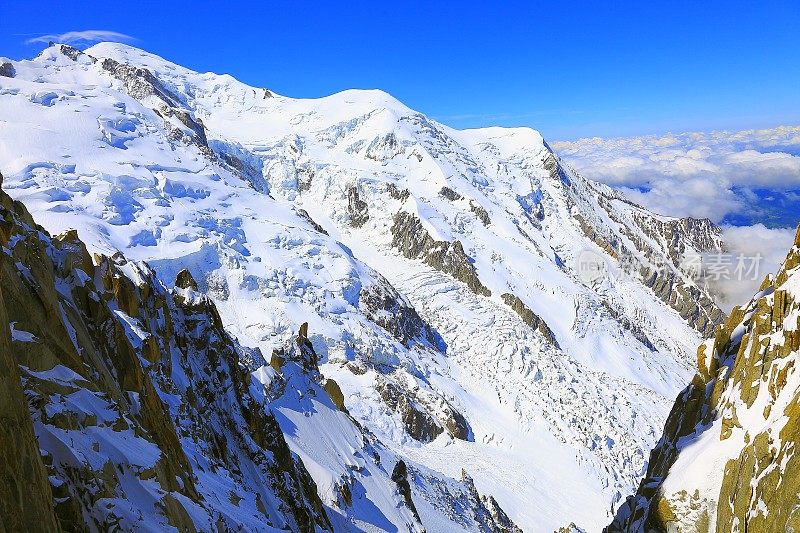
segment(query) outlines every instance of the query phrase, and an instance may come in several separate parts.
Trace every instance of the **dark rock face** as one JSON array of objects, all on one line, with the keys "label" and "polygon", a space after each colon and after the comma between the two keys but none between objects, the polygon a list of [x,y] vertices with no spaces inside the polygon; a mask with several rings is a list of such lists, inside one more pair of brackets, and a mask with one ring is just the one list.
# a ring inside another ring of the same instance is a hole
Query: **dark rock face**
[{"label": "dark rock face", "polygon": [[525,323],[533,329],[539,331],[549,343],[558,348],[559,345],[552,331],[542,318],[537,315],[522,302],[516,295],[509,293],[504,293],[501,297],[505,303],[511,307],[522,319]]},{"label": "dark rock face", "polygon": [[463,199],[463,196],[452,189],[446,186],[441,188],[439,195],[451,201],[457,201]]},{"label": "dark rock face", "polygon": [[570,185],[570,180],[560,163],[559,160],[546,144],[544,145],[550,150],[543,160],[544,169],[548,171],[551,179],[558,180],[566,185]]},{"label": "dark rock face", "polygon": [[[470,211],[487,227],[491,222],[489,215],[485,208],[470,198],[469,203]],[[464,199],[464,196],[455,191],[449,187],[445,186],[440,189],[439,195],[448,200],[454,202],[459,201]]]},{"label": "dark rock face", "polygon": [[403,202],[409,198],[410,192],[406,189],[399,189],[396,185],[392,183],[388,183],[387,187],[390,197],[399,201]]},{"label": "dark rock face", "polygon": [[316,378],[319,378],[319,358],[308,336],[308,323],[303,323],[300,327],[295,342],[295,347],[289,350],[285,351],[284,356],[285,358],[296,362],[307,372]]},{"label": "dark rock face", "polygon": [[466,254],[460,241],[448,242],[433,239],[416,216],[404,211],[399,211],[394,217],[394,221],[391,231],[393,238],[392,246],[400,250],[405,257],[413,259],[420,259],[430,266],[448,274],[458,280],[464,282],[474,293],[485,296],[490,296],[492,292],[481,283],[471,259]]},{"label": "dark rock face", "polygon": [[383,136],[377,137],[371,141],[366,150],[365,154],[367,158],[377,161],[386,161],[396,156],[405,152],[405,148],[398,140],[394,133],[389,133]]},{"label": "dark rock face", "polygon": [[470,205],[470,209],[477,218],[482,222],[484,226],[488,226],[492,223],[488,213],[486,209],[472,200],[470,200],[469,205]]},{"label": "dark rock face", "polygon": [[[568,202],[574,219],[584,234],[610,256],[625,264],[658,298],[678,312],[687,323],[705,337],[712,336],[716,327],[724,321],[725,315],[704,290],[699,289],[696,284],[681,272],[683,256],[687,251],[708,252],[723,252],[724,248],[721,238],[721,230],[708,219],[665,219],[647,212],[621,195],[609,190],[569,183],[569,178],[555,155],[549,154],[544,161],[551,177],[567,184],[569,193]],[[596,215],[593,199],[615,224],[609,226]],[[620,201],[634,208],[625,215],[614,205]],[[649,265],[659,265],[655,270]],[[648,238],[644,238],[638,230]]]},{"label": "dark rock face", "polygon": [[76,61],[79,56],[84,54],[79,50],[69,45],[61,44],[59,47],[60,52],[74,61]]},{"label": "dark rock face", "polygon": [[621,326],[632,333],[636,339],[651,351],[655,352],[656,348],[639,325],[633,322],[613,307],[605,300],[603,300],[602,305],[612,317],[614,317]]},{"label": "dark rock face", "polygon": [[344,400],[344,396],[337,382],[329,378],[324,380],[323,387],[326,392],[327,392],[331,399],[338,409],[344,412],[348,412],[347,411]]},{"label": "dark rock face", "polygon": [[382,276],[375,272],[376,283],[362,287],[359,298],[359,303],[368,318],[382,327],[405,345],[410,346],[416,343],[422,343],[438,349],[443,349],[444,342],[441,338],[419,315],[414,307]]},{"label": "dark rock face", "polygon": [[[204,148],[204,152],[210,156],[211,149],[209,148],[205,130],[201,120],[194,118],[190,112],[177,107],[162,106],[157,112],[165,119],[172,117],[177,119],[192,132],[192,135],[186,136],[185,132],[172,127],[171,135],[174,140],[187,140],[195,144],[199,147]],[[239,165],[232,161],[231,167],[235,168]],[[228,160],[233,156],[229,155]],[[169,122],[164,123],[169,126]]]},{"label": "dark rock face", "polygon": [[[621,225],[622,232],[633,242],[637,252],[656,264],[661,263],[678,268],[689,243],[697,250],[703,252],[724,251],[720,237],[721,230],[708,219],[696,219],[686,218],[677,220],[663,221],[653,216],[637,213],[634,218],[636,225],[656,242],[661,243],[660,250],[655,248]],[[674,309],[695,329],[707,338],[714,335],[715,328],[725,320],[725,314],[705,293],[695,286],[688,284],[674,270],[662,268],[654,270],[647,266],[642,266],[639,273],[642,281],[665,303]],[[601,198],[600,204],[614,218],[608,204],[608,199]],[[631,256],[631,252],[614,242],[621,255]]]},{"label": "dark rock face", "polygon": [[[705,337],[713,336],[716,327],[724,321],[725,315],[706,293],[683,279],[677,272],[688,243],[701,252],[722,251],[719,228],[706,219],[683,219],[664,221],[656,217],[639,213],[634,213],[634,223],[655,242],[660,244],[658,249],[629,229],[624,220],[620,219],[609,203],[613,199],[600,192],[597,202],[618,225],[621,234],[628,238],[636,250],[631,250],[612,232],[599,230],[581,214],[576,212],[572,215],[585,235],[612,257],[635,265],[640,279],[663,302],[678,312],[687,323]],[[646,265],[641,258],[665,267],[656,269]]]},{"label": "dark rock face", "polygon": [[421,442],[430,442],[440,435],[444,430],[433,417],[419,408],[413,401],[409,400],[407,393],[389,381],[377,383],[376,389],[380,396],[389,407],[400,415],[406,430],[411,437]]},{"label": "dark rock face", "polygon": [[386,379],[381,379],[374,387],[388,407],[400,415],[403,424],[408,434],[413,438],[421,442],[431,442],[445,431],[453,437],[462,440],[469,440],[471,433],[469,426],[465,418],[442,398],[430,394],[424,395],[408,388],[400,386]]},{"label": "dark rock face", "polygon": [[648,287],[665,303],[674,309],[695,329],[706,337],[713,335],[716,327],[725,319],[725,315],[719,307],[704,293],[696,287],[687,284],[672,272],[658,272],[644,267],[640,272],[643,283]]},{"label": "dark rock face", "polygon": [[476,487],[472,478],[462,468],[461,476],[461,480],[466,487],[473,504],[471,506],[475,515],[476,521],[484,525],[486,530],[493,533],[522,533],[522,531],[507,515],[492,496],[480,495]]},{"label": "dark rock face", "polygon": [[0,77],[4,77],[13,78],[16,74],[14,66],[9,62],[2,62],[0,65]]},{"label": "dark rock face", "polygon": [[637,225],[645,234],[658,241],[664,242],[669,257],[676,266],[686,249],[686,244],[692,244],[698,251],[714,251],[719,249],[720,235],[720,229],[710,219],[702,219],[686,218],[667,220],[662,220],[651,216],[639,215],[634,218]]},{"label": "dark rock face", "polygon": [[297,185],[298,191],[302,193],[311,189],[316,172],[313,167],[309,166],[302,166],[297,169]]},{"label": "dark rock face", "polygon": [[191,289],[195,291],[199,291],[198,286],[190,271],[187,269],[182,269],[178,274],[176,278],[175,285],[176,287],[186,289]]},{"label": "dark rock face", "polygon": [[[0,512],[4,530],[109,530],[125,520],[134,527],[141,516],[114,502],[124,501],[128,490],[151,494],[159,518],[182,531],[194,530],[186,504],[222,529],[236,530],[248,509],[257,514],[248,518],[278,528],[300,531],[332,529],[309,473],[290,451],[273,415],[249,393],[250,372],[242,358],[242,349],[227,335],[214,305],[207,297],[185,291],[195,285],[188,272],[178,277],[181,287],[169,292],[146,265],[126,262],[122,256],[91,258],[74,231],[53,239],[37,226],[22,205],[0,192],[0,288],[0,324],[14,323],[11,343],[6,329],[0,330],[0,411],[3,415],[0,437],[3,446]],[[209,475],[224,477],[242,506],[237,515],[221,508],[227,503],[211,496],[217,484],[206,485]],[[137,450],[152,450],[153,461],[113,447],[127,440]],[[63,453],[58,434],[70,442],[70,453]],[[146,481],[153,490],[136,488]],[[197,471],[201,463],[211,470]]]},{"label": "dark rock face", "polygon": [[[169,88],[147,69],[132,66],[106,57],[100,64],[103,69],[122,82],[126,92],[132,97],[141,100],[151,96],[158,98],[163,104],[154,110],[165,120],[165,124],[171,131],[171,140],[181,140],[197,145],[207,155],[212,156],[213,152],[209,146],[204,126],[200,120],[194,117],[192,113],[184,108],[180,98],[173,93]],[[174,117],[192,133],[188,135],[183,131],[174,127],[167,119]]]},{"label": "dark rock face", "polygon": [[311,217],[306,210],[300,209],[296,212],[302,217],[318,232],[325,235],[329,235],[327,231],[315,221]]},{"label": "dark rock face", "polygon": [[21,378],[18,366],[12,355],[11,337],[6,326],[9,322],[2,294],[2,286],[0,289],[0,363],[0,440],[0,481],[0,531],[57,531],[61,529],[56,519],[51,489],[33,428],[33,424],[21,384]]},{"label": "dark rock face", "polygon": [[573,217],[578,223],[585,235],[596,244],[614,258],[618,257],[617,247],[619,246],[618,242],[614,237],[612,240],[608,241],[589,224],[583,216],[576,212]]},{"label": "dark rock face", "polygon": [[363,226],[369,219],[368,204],[360,198],[358,190],[354,185],[347,190],[348,198],[348,212],[350,216],[350,225],[357,228]]},{"label": "dark rock face", "polygon": [[400,493],[402,496],[406,505],[412,512],[418,523],[420,519],[417,509],[413,502],[412,497],[410,484],[408,480],[408,473],[406,465],[403,460],[399,460],[396,464],[392,471],[391,478],[396,484]]},{"label": "dark rock face", "polygon": [[132,66],[109,58],[104,58],[100,64],[102,68],[116,78],[123,82],[126,91],[130,96],[139,100],[146,98],[150,96],[155,96],[170,106],[174,107],[180,105],[180,101],[147,69]]}]

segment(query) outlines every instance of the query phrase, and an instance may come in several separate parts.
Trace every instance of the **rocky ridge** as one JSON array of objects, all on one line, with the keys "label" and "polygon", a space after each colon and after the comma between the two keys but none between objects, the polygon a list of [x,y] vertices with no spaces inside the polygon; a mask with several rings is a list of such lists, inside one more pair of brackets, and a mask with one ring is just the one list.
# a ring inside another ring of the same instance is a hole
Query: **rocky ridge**
[{"label": "rocky ridge", "polygon": [[796,371],[800,346],[800,227],[794,245],[776,276],[767,276],[758,292],[748,304],[734,308],[726,323],[718,328],[715,337],[700,345],[697,352],[697,373],[690,384],[677,398],[660,440],[651,455],[646,474],[636,494],[625,502],[607,531],[788,531],[800,528],[798,501],[800,462],[796,461],[800,419],[800,378]]}]

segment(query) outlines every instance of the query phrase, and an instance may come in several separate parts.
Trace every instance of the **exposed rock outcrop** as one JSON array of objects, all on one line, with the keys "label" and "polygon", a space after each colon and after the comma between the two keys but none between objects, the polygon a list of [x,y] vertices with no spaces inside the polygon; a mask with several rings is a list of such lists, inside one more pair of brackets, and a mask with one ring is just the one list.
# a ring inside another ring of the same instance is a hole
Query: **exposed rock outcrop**
[{"label": "exposed rock outcrop", "polygon": [[[3,451],[0,457],[0,531],[57,531],[61,529],[56,519],[48,475],[41,458],[26,400],[21,385],[21,376],[16,362],[12,356],[12,339],[6,326],[9,322],[0,285],[0,447]],[[0,230],[7,228],[4,220]],[[0,234],[0,239],[5,240],[5,235]]]},{"label": "exposed rock outcrop", "polygon": [[506,304],[516,313],[522,318],[523,322],[533,329],[541,333],[546,340],[556,347],[560,347],[552,331],[546,323],[541,318],[525,305],[523,301],[515,295],[510,293],[504,293],[501,297]]},{"label": "exposed rock outcrop", "polygon": [[13,78],[16,73],[14,66],[9,62],[0,62],[0,77],[4,77]]},{"label": "exposed rock outcrop", "polygon": [[66,44],[60,44],[58,46],[61,53],[66,56],[75,61],[77,60],[79,56],[84,55],[83,52],[76,48]]},{"label": "exposed rock outcrop", "polygon": [[394,133],[390,132],[385,135],[374,138],[367,147],[365,154],[367,158],[377,161],[387,161],[400,154],[405,153],[405,148],[398,140]]},{"label": "exposed rock outcrop", "polygon": [[469,426],[465,418],[446,401],[438,396],[395,383],[389,379],[381,377],[375,385],[375,389],[386,404],[399,415],[406,431],[411,437],[421,442],[429,442],[433,440],[445,431],[453,437],[462,440],[469,440],[471,435]]},{"label": "exposed rock outcrop", "polygon": [[543,160],[543,166],[548,172],[551,179],[560,181],[566,185],[570,184],[569,178],[561,165],[559,159],[545,143],[545,146],[549,149]]},{"label": "exposed rock outcrop", "polygon": [[[2,516],[5,530],[66,530],[136,528],[140,520],[160,529],[170,525],[187,532],[201,527],[193,521],[200,517],[224,530],[263,524],[300,531],[332,528],[309,473],[290,451],[273,415],[249,393],[250,374],[240,348],[225,332],[213,302],[195,291],[196,282],[183,271],[173,292],[164,288],[145,264],[127,262],[120,254],[111,258],[97,255],[93,262],[74,231],[53,239],[35,224],[23,206],[0,191],[0,288],[4,305],[0,305],[0,325],[11,324],[11,343],[6,329],[0,333],[0,392],[6,400],[0,406],[4,415],[0,438],[4,442]],[[222,478],[235,496],[228,501],[214,496]],[[127,502],[134,492],[140,495],[133,507]]]},{"label": "exposed rock outcrop", "polygon": [[393,183],[387,183],[387,190],[391,198],[403,202],[410,197],[410,192],[406,189],[400,189]]},{"label": "exposed rock outcrop", "polygon": [[[724,252],[720,228],[707,219],[673,219],[655,215],[628,201],[618,193],[598,186],[579,191],[572,195],[572,216],[583,233],[607,254],[618,262],[625,274],[637,277],[664,303],[678,312],[687,323],[705,337],[713,336],[716,326],[724,322],[725,314],[714,302],[707,291],[699,287],[681,267],[686,254]],[[611,227],[598,216],[590,197],[596,197],[597,204],[616,225]],[[557,161],[550,166],[552,177],[559,177],[557,170]]]},{"label": "exposed rock outcrop", "polygon": [[610,304],[607,300],[602,300],[601,302],[603,306],[610,315],[615,318],[620,325],[625,329],[631,332],[635,338],[651,351],[655,352],[657,349],[647,335],[637,323],[631,320],[617,309]]},{"label": "exposed rock outcrop", "polygon": [[473,480],[466,471],[462,469],[461,476],[461,480],[466,486],[471,498],[477,503],[473,507],[477,521],[484,524],[487,530],[496,533],[522,533],[522,531],[506,514],[496,501],[491,495],[480,495],[474,484]]},{"label": "exposed rock outcrop", "polygon": [[297,209],[297,213],[302,217],[318,232],[324,235],[330,235],[327,231],[315,221],[311,217],[306,210],[302,209]]},{"label": "exposed rock outcrop", "polygon": [[455,191],[449,187],[443,186],[440,191],[439,195],[451,201],[458,201],[463,199],[463,196]]},{"label": "exposed rock outcrop", "polygon": [[482,222],[484,226],[488,226],[492,223],[489,215],[486,209],[479,204],[473,200],[470,200],[469,205],[470,205],[470,209],[477,218]]},{"label": "exposed rock outcrop", "polygon": [[427,232],[418,218],[412,214],[404,211],[399,211],[394,217],[391,231],[393,238],[392,245],[401,251],[405,257],[413,259],[420,259],[433,268],[449,274],[456,279],[463,282],[475,293],[484,296],[490,296],[492,292],[480,282],[475,268],[471,259],[466,254],[460,241],[449,242],[436,240]]},{"label": "exposed rock outcrop", "polygon": [[713,335],[716,327],[725,319],[725,315],[719,307],[702,291],[698,287],[687,284],[674,272],[643,267],[640,271],[640,276],[644,284],[653,291],[655,295],[665,303],[677,311],[684,320],[705,337]]},{"label": "exposed rock outcrop", "polygon": [[348,200],[348,213],[350,216],[350,225],[357,228],[363,226],[369,219],[368,204],[361,199],[357,187],[353,186],[347,190]]},{"label": "exposed rock outcrop", "polygon": [[800,459],[795,452],[800,440],[800,376],[797,372],[800,354],[800,292],[798,288],[800,257],[800,229],[792,249],[776,277],[769,276],[749,304],[733,310],[725,325],[718,328],[715,338],[702,343],[697,352],[698,371],[691,383],[678,397],[666,423],[663,436],[652,453],[646,474],[636,494],[625,502],[607,531],[788,531],[800,529]]},{"label": "exposed rock outcrop", "polygon": [[324,380],[323,385],[324,390],[327,392],[331,399],[338,409],[342,411],[347,412],[344,400],[344,396],[337,382],[329,378]]},{"label": "exposed rock outcrop", "polygon": [[376,279],[374,283],[363,286],[359,298],[359,305],[370,319],[392,334],[397,339],[405,345],[410,346],[415,343],[423,343],[440,350],[443,346],[443,340],[421,317],[409,301],[403,296],[382,276],[376,272],[374,275]]},{"label": "exposed rock outcrop", "polygon": [[175,281],[175,287],[183,289],[191,289],[195,291],[199,291],[197,283],[191,273],[188,269],[182,269],[178,274]]},{"label": "exposed rock outcrop", "polygon": [[401,495],[406,505],[412,512],[417,521],[421,521],[415,505],[412,499],[411,488],[408,478],[408,473],[406,465],[403,460],[399,460],[395,465],[392,471],[391,478],[396,484]]},{"label": "exposed rock outcrop", "polygon": [[[126,92],[132,97],[141,101],[145,101],[149,98],[153,98],[157,101],[151,103],[157,105],[154,109],[164,120],[165,127],[169,130],[171,139],[197,145],[202,152],[209,156],[213,156],[214,152],[209,146],[206,132],[201,120],[195,117],[193,113],[184,107],[179,97],[174,94],[171,90],[147,69],[119,62],[110,58],[105,58],[100,63],[101,67],[115,78],[122,82]],[[177,120],[176,125],[171,119]]]}]

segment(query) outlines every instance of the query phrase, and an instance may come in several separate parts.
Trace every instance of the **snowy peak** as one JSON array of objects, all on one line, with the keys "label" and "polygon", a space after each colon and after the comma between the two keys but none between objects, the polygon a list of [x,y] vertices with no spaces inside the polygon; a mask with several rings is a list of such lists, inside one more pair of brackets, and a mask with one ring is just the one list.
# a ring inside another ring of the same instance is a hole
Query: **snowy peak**
[{"label": "snowy peak", "polygon": [[690,385],[678,397],[666,425],[663,436],[652,454],[646,475],[637,493],[623,505],[609,531],[645,531],[677,528],[683,531],[728,531],[740,528],[756,531],[780,530],[798,526],[797,500],[799,467],[795,452],[798,437],[800,385],[796,370],[800,345],[800,231],[799,227],[794,246],[776,276],[767,276],[759,291],[747,305],[735,308],[725,325],[719,328],[715,338],[700,345],[697,354],[698,372]]}]

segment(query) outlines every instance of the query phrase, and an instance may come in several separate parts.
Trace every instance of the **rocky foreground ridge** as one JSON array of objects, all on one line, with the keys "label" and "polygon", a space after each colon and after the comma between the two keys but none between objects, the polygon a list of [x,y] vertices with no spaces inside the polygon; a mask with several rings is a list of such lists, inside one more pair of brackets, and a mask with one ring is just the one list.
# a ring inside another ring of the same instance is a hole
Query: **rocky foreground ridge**
[{"label": "rocky foreground ridge", "polygon": [[797,372],[800,342],[800,233],[799,228],[794,245],[776,276],[769,275],[749,304],[734,309],[726,323],[718,328],[716,336],[700,345],[697,354],[698,371],[691,383],[678,397],[667,421],[663,436],[651,455],[647,471],[636,494],[628,499],[606,532],[679,531],[683,532],[734,531],[800,531],[800,461],[796,452],[800,437],[800,376]]}]

